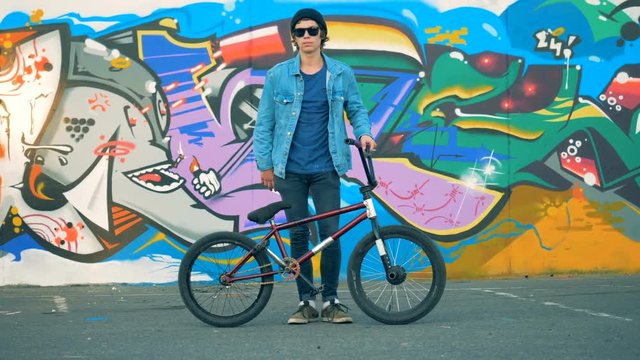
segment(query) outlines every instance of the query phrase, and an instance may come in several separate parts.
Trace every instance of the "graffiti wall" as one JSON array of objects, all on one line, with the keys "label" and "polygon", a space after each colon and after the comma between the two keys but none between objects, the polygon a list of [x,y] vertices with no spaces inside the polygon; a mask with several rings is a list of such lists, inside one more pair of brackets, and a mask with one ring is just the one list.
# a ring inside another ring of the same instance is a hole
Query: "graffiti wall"
[{"label": "graffiti wall", "polygon": [[[295,55],[289,32],[289,19],[297,9],[313,6],[325,14],[330,36],[324,52],[353,67],[379,145],[373,159],[379,184],[374,197],[382,224],[410,224],[430,235],[442,250],[450,278],[640,271],[640,2],[631,0],[389,1],[344,2],[336,1],[221,0],[204,2],[173,0],[74,4],[28,0],[19,5],[0,4],[0,235],[0,285],[124,282],[139,283],[170,283],[176,280],[179,263],[189,245],[207,233],[219,230],[240,231],[255,239],[266,233],[265,225],[247,221],[248,212],[280,199],[278,195],[262,187],[252,151],[252,136],[267,69]],[[340,180],[344,205],[361,201],[359,186],[364,176],[356,155],[353,170]],[[369,229],[361,224],[341,241],[346,255]],[[354,218],[344,214],[343,225]],[[349,256],[343,256],[343,274]]]}]

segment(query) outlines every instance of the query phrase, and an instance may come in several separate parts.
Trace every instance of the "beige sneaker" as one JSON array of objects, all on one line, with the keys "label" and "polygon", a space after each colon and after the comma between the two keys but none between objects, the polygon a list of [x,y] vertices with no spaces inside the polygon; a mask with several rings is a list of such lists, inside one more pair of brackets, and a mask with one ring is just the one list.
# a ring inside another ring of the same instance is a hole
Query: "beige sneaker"
[{"label": "beige sneaker", "polygon": [[298,308],[296,312],[292,314],[288,321],[288,324],[307,324],[310,322],[317,321],[319,317],[319,313],[315,308],[310,305],[308,301],[304,301]]},{"label": "beige sneaker", "polygon": [[348,307],[331,299],[329,306],[322,310],[322,321],[340,324],[348,323],[352,323],[352,318],[348,314]]}]

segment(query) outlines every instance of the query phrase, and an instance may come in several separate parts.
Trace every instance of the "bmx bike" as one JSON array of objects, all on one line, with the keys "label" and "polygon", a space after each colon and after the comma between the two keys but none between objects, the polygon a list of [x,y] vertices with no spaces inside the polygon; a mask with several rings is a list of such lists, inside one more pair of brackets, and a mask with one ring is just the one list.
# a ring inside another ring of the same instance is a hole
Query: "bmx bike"
[{"label": "bmx bike", "polygon": [[[219,327],[231,327],[243,324],[253,319],[264,309],[270,298],[277,276],[289,280],[300,277],[312,287],[312,295],[321,292],[322,286],[314,287],[312,279],[308,279],[300,273],[300,264],[309,261],[331,243],[368,219],[373,230],[359,241],[350,255],[347,271],[347,284],[353,300],[362,311],[377,321],[388,324],[407,324],[422,318],[436,306],[444,291],[446,280],[446,268],[441,254],[430,238],[422,232],[404,225],[379,226],[372,194],[377,184],[370,152],[353,139],[346,139],[347,144],[357,147],[366,175],[367,183],[359,188],[364,200],[360,203],[318,214],[296,221],[277,224],[273,217],[280,211],[291,207],[288,203],[282,201],[273,203],[249,213],[247,219],[260,224],[270,223],[270,228],[266,234],[256,241],[243,234],[234,232],[217,232],[204,236],[190,247],[181,261],[178,279],[180,294],[188,310],[200,320],[207,324]],[[297,259],[288,256],[280,231],[330,217],[360,211],[356,217],[327,238],[321,241],[305,254]],[[280,255],[269,248],[272,238],[276,241]]]}]

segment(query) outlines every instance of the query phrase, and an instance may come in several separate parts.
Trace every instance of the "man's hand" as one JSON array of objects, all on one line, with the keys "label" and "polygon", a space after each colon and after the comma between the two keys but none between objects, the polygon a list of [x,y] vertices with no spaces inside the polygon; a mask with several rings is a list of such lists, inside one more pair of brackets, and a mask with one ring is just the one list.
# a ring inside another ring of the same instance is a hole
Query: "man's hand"
[{"label": "man's hand", "polygon": [[198,170],[194,173],[194,177],[192,183],[197,191],[204,196],[205,199],[208,199],[217,194],[221,192],[221,185],[219,181],[217,173],[212,169],[210,169],[206,172]]},{"label": "man's hand", "polygon": [[370,151],[374,151],[376,147],[376,143],[374,139],[368,135],[364,135],[360,137],[360,142],[362,149],[367,149],[368,146]]},{"label": "man's hand", "polygon": [[261,180],[262,184],[268,188],[269,190],[273,190],[275,186],[273,169],[269,169],[261,172]]}]

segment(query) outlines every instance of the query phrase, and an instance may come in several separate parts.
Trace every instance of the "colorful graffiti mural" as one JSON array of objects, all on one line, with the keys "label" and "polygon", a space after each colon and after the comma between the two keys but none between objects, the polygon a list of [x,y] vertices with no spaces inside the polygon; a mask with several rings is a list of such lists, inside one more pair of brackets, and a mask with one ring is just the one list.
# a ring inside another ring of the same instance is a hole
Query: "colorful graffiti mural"
[{"label": "colorful graffiti mural", "polygon": [[[330,38],[325,52],[353,67],[379,146],[374,158],[379,182],[375,200],[380,204],[382,223],[409,223],[436,239],[446,259],[450,277],[476,277],[573,272],[640,272],[640,161],[635,153],[640,150],[640,17],[640,3],[629,1],[519,0],[494,9],[477,7],[474,2],[414,1],[365,3],[355,12],[341,1],[316,6],[326,14]],[[304,1],[276,5],[269,1],[230,1],[177,3],[175,7],[153,11],[135,7],[123,11],[79,15],[59,5],[0,13],[0,218],[0,285],[112,282],[173,282],[184,250],[203,235],[218,230],[240,231],[257,238],[265,229],[245,218],[248,212],[280,198],[261,186],[252,151],[252,131],[267,69],[295,55],[288,32],[289,18],[297,9],[310,5]],[[357,183],[363,176],[357,164],[341,181],[344,203],[358,201]],[[348,239],[341,244],[347,254],[359,239]]]}]

